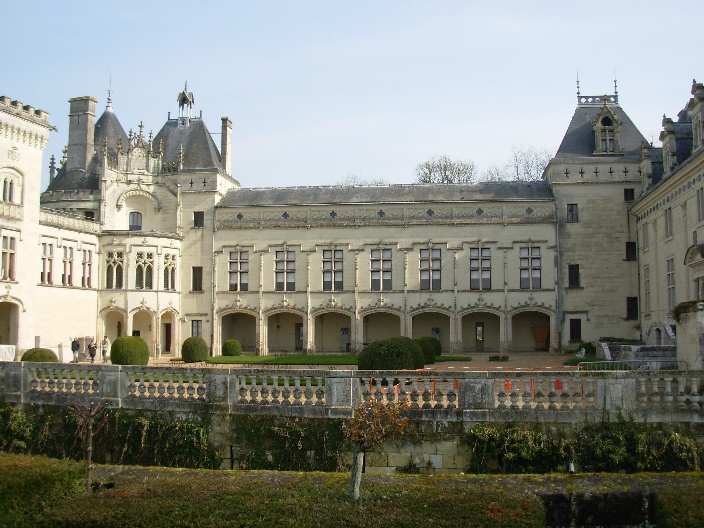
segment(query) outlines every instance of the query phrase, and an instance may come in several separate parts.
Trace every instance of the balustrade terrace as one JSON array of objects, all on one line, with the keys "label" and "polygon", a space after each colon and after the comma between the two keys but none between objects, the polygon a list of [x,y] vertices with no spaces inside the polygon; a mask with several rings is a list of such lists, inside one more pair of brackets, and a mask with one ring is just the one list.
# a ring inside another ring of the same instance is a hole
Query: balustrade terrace
[{"label": "balustrade terrace", "polygon": [[373,400],[388,404],[409,400],[411,417],[418,420],[471,422],[484,421],[531,421],[576,423],[588,418],[631,416],[637,421],[691,423],[702,423],[704,371],[640,371],[636,372],[552,371],[395,371],[370,371],[245,368],[199,368],[0,362],[0,393],[6,402],[17,404],[63,405],[104,401],[110,407],[198,414],[202,412],[272,414],[308,417],[350,417],[354,406]]}]

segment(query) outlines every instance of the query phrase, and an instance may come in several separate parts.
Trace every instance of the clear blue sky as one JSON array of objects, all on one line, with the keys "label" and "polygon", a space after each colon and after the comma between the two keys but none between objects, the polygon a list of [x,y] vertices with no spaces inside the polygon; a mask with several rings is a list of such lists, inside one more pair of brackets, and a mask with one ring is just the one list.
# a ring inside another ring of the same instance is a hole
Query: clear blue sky
[{"label": "clear blue sky", "polygon": [[67,140],[68,98],[89,95],[98,99],[98,117],[104,110],[111,69],[114,109],[126,131],[144,121],[146,131],[158,132],[170,112],[177,114],[176,98],[186,80],[195,97],[195,114],[201,111],[212,134],[219,132],[222,115],[233,120],[233,175],[246,187],[333,184],[349,174],[396,183],[412,182],[416,164],[436,155],[475,160],[480,171],[507,161],[513,147],[557,148],[576,106],[576,77],[578,71],[583,95],[611,93],[616,75],[621,105],[646,137],[657,140],[663,113],[674,117],[687,101],[693,78],[704,81],[700,23],[704,14],[702,0],[673,2],[465,1],[179,1],[158,2],[28,1],[4,10],[0,23],[4,51],[0,75],[0,93],[50,112],[52,124],[58,128],[46,150],[42,189],[48,184],[48,156],[60,157]]}]

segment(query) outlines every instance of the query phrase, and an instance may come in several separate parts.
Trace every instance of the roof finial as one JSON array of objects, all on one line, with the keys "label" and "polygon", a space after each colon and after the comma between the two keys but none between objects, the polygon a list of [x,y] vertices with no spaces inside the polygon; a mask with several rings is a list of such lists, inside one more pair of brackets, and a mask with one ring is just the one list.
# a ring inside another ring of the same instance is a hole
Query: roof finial
[{"label": "roof finial", "polygon": [[576,82],[577,86],[577,95],[578,97],[580,96],[580,92],[579,75],[577,70],[577,78]]},{"label": "roof finial", "polygon": [[614,70],[614,95],[618,96],[617,81],[616,72]]},{"label": "roof finial", "polygon": [[111,85],[112,71],[113,70],[109,69],[109,86],[107,100],[106,111],[108,111],[112,112],[112,96],[111,98],[112,90]]}]

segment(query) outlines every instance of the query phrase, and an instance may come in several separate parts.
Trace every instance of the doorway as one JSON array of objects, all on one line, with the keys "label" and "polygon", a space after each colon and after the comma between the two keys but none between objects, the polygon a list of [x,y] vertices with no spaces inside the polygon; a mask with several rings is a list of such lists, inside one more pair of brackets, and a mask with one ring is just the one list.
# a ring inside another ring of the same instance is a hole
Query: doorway
[{"label": "doorway", "polygon": [[477,322],[475,326],[475,350],[478,352],[484,352],[485,349],[484,344],[484,322]]}]

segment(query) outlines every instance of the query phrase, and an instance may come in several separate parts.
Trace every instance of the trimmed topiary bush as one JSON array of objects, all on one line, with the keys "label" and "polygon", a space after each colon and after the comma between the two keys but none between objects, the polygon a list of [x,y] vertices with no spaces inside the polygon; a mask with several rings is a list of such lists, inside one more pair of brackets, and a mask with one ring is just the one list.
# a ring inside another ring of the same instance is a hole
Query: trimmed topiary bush
[{"label": "trimmed topiary bush", "polygon": [[59,361],[58,357],[52,350],[44,348],[30,348],[21,356],[21,361],[38,362],[51,362],[58,363]]},{"label": "trimmed topiary bush", "polygon": [[235,339],[229,339],[224,341],[222,345],[222,356],[238,356],[242,354],[242,347],[239,341]]},{"label": "trimmed topiary bush", "polygon": [[135,336],[123,336],[115,339],[111,346],[110,355],[110,360],[112,364],[121,365],[147,365],[149,360],[149,353],[147,344],[141,337]]},{"label": "trimmed topiary bush", "polygon": [[208,357],[208,347],[205,341],[201,337],[193,336],[188,338],[183,342],[181,350],[182,360],[186,363],[204,362]]},{"label": "trimmed topiary bush", "polygon": [[433,337],[429,337],[429,338],[433,344],[434,348],[435,356],[440,356],[442,353],[442,348],[441,341],[438,339]]},{"label": "trimmed topiary bush", "polygon": [[426,364],[431,364],[435,363],[435,346],[433,342],[431,337],[422,337],[416,340],[421,348],[422,352],[424,356],[424,360]]},{"label": "trimmed topiary bush", "polygon": [[364,347],[358,356],[358,366],[359,370],[384,370],[413,369],[413,358],[411,350],[402,343],[398,341],[388,340],[380,340],[371,343]]},{"label": "trimmed topiary bush", "polygon": [[399,342],[410,350],[413,358],[413,369],[420,369],[424,368],[425,364],[425,359],[423,351],[420,345],[417,341],[412,339],[408,337],[400,336],[390,338],[390,340]]}]

